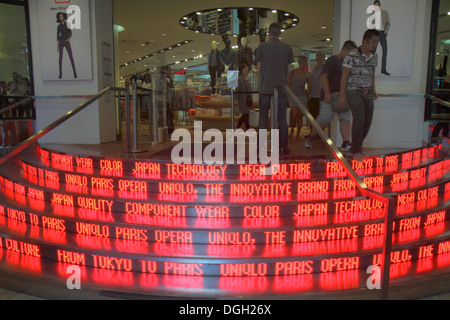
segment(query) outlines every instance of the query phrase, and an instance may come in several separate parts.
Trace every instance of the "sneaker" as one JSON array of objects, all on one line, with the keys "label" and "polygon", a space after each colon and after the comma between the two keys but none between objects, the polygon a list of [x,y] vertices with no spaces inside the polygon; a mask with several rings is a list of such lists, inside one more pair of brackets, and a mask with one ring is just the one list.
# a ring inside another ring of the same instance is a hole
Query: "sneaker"
[{"label": "sneaker", "polygon": [[341,149],[341,151],[349,152],[351,150],[352,146],[351,142],[344,142],[340,149]]},{"label": "sneaker", "polygon": [[310,135],[307,139],[306,144],[305,142],[305,147],[308,149],[312,149],[313,143],[314,138],[311,136]]}]

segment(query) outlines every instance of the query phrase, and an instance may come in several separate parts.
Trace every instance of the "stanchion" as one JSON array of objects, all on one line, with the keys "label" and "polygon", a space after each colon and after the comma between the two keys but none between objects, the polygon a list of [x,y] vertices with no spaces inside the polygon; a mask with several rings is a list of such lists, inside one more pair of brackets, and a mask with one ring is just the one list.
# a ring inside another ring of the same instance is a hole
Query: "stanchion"
[{"label": "stanchion", "polygon": [[126,114],[127,112],[127,146],[126,153],[140,153],[147,152],[144,150],[138,150],[138,113],[139,111],[137,107],[137,87],[135,83],[132,85],[133,103],[133,149],[131,149],[131,145],[130,140],[131,140],[130,117],[129,96],[129,92],[125,93],[128,97],[127,109]]},{"label": "stanchion", "polygon": [[234,93],[234,88],[232,88],[231,91],[231,128],[233,131],[234,133],[235,127],[235,123],[234,118],[235,110]]},{"label": "stanchion", "polygon": [[126,153],[131,153],[131,124],[130,105],[130,95],[129,90],[125,91],[125,112],[126,132],[126,149],[123,151]]}]

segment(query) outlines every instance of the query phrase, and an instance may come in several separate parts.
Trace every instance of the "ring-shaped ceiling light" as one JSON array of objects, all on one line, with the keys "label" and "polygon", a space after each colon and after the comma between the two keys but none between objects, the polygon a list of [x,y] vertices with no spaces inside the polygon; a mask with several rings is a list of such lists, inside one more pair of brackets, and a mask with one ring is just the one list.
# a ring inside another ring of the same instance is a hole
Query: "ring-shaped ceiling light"
[{"label": "ring-shaped ceiling light", "polygon": [[185,15],[179,19],[180,25],[184,28],[198,33],[202,33],[214,35],[229,36],[245,37],[249,36],[258,35],[263,39],[265,39],[270,24],[275,22],[280,23],[284,31],[297,26],[299,22],[299,18],[295,15],[286,11],[273,9],[252,7],[239,7],[237,8],[220,8],[196,11]]}]

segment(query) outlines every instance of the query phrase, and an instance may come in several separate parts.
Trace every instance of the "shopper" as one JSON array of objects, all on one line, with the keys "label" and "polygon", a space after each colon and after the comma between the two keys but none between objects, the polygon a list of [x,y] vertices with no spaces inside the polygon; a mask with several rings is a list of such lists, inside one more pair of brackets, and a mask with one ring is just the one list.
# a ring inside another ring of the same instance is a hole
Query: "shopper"
[{"label": "shopper", "polygon": [[339,105],[343,107],[347,101],[353,116],[352,137],[352,146],[351,151],[356,161],[363,161],[363,156],[362,151],[363,143],[369,132],[372,122],[374,107],[374,101],[377,97],[375,85],[375,72],[378,62],[378,56],[375,51],[379,42],[379,31],[371,29],[365,32],[363,38],[362,46],[348,54],[344,60],[343,65]]},{"label": "shopper", "polygon": [[311,73],[312,79],[311,97],[310,97],[308,105],[308,110],[312,115],[315,120],[318,116],[320,111],[321,89],[321,84],[320,80],[324,65],[325,61],[325,55],[324,51],[318,51],[316,54],[316,64]]},{"label": "shopper", "polygon": [[287,77],[291,69],[291,65],[294,61],[293,51],[291,47],[279,40],[281,33],[281,25],[277,23],[272,23],[269,28],[269,41],[260,44],[257,50],[255,59],[260,73],[260,91],[259,106],[260,110],[259,121],[259,131],[267,129],[267,122],[272,98],[274,95],[274,89],[278,89],[278,104],[273,107],[277,109],[278,117],[279,135],[280,155],[287,155],[291,153],[288,147],[288,130],[286,114],[287,110],[287,94],[284,88],[287,82]]},{"label": "shopper", "polygon": [[[350,151],[352,145],[350,141],[350,132],[352,116],[350,111],[342,112],[334,112],[332,108],[332,95],[339,94],[341,86],[342,71],[342,67],[344,59],[349,53],[357,49],[356,44],[352,41],[346,41],[341,49],[340,53],[329,58],[324,65],[320,80],[321,91],[320,104],[320,111],[317,120],[318,124],[323,128],[332,122],[336,114],[340,121],[340,132],[344,142],[341,148],[342,151]],[[311,149],[313,145],[313,141],[317,136],[317,132],[313,129],[305,144],[306,148]]]},{"label": "shopper", "polygon": [[[249,94],[250,90],[250,82],[248,78],[249,70],[249,66],[246,64],[242,64],[238,67],[240,76],[238,80],[238,93],[239,91],[238,98],[239,108],[241,115],[241,117],[238,123],[237,128],[238,129],[245,125],[245,129],[248,130],[250,129],[249,116],[249,110],[248,101],[251,101],[251,94]],[[244,91],[247,94],[243,94]]]},{"label": "shopper", "polygon": [[[287,85],[291,88],[293,92],[303,105],[306,108],[308,108],[308,99],[309,91],[312,86],[312,77],[308,70],[307,72],[308,60],[306,56],[302,55],[298,59],[299,68],[290,72],[288,76]],[[299,141],[300,139],[301,130],[303,125],[303,116],[304,116],[295,100],[290,97],[288,99],[291,110],[290,126],[291,128],[289,139],[292,140],[294,135],[295,128],[297,128],[296,140]]]}]

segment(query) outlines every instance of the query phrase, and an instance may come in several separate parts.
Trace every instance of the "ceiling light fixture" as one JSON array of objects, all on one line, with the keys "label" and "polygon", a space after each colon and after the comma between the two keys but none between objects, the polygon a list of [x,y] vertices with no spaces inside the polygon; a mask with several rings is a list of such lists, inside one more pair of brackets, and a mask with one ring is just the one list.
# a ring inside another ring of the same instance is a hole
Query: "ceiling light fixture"
[{"label": "ceiling light fixture", "polygon": [[[163,49],[158,50],[152,53],[138,58],[125,63],[118,68],[122,68],[149,58],[165,52],[172,49],[176,46],[180,47],[180,46],[188,44],[194,41],[192,40],[185,40],[184,42],[178,43]],[[130,51],[126,51],[126,53],[130,53]]]},{"label": "ceiling light fixture", "polygon": [[[253,20],[257,21],[259,15],[263,16],[275,14],[274,19],[277,22],[281,24],[283,29],[287,30],[297,25],[293,25],[293,21],[299,21],[298,17],[293,13],[286,11],[280,11],[275,9],[250,7],[227,7],[225,8],[213,8],[202,11],[196,11],[183,15],[179,20],[180,25],[185,29],[188,29],[197,33],[202,33],[212,35],[220,35],[227,34],[229,35],[240,34],[240,30],[234,30],[241,27],[235,27],[234,24],[230,23],[230,19],[235,19],[244,22],[244,20],[253,21]],[[261,36],[259,30],[253,30],[254,28],[246,31],[247,36]],[[200,12],[202,17],[207,17],[207,19],[199,19],[199,14]],[[236,20],[236,26],[238,25]]]}]

